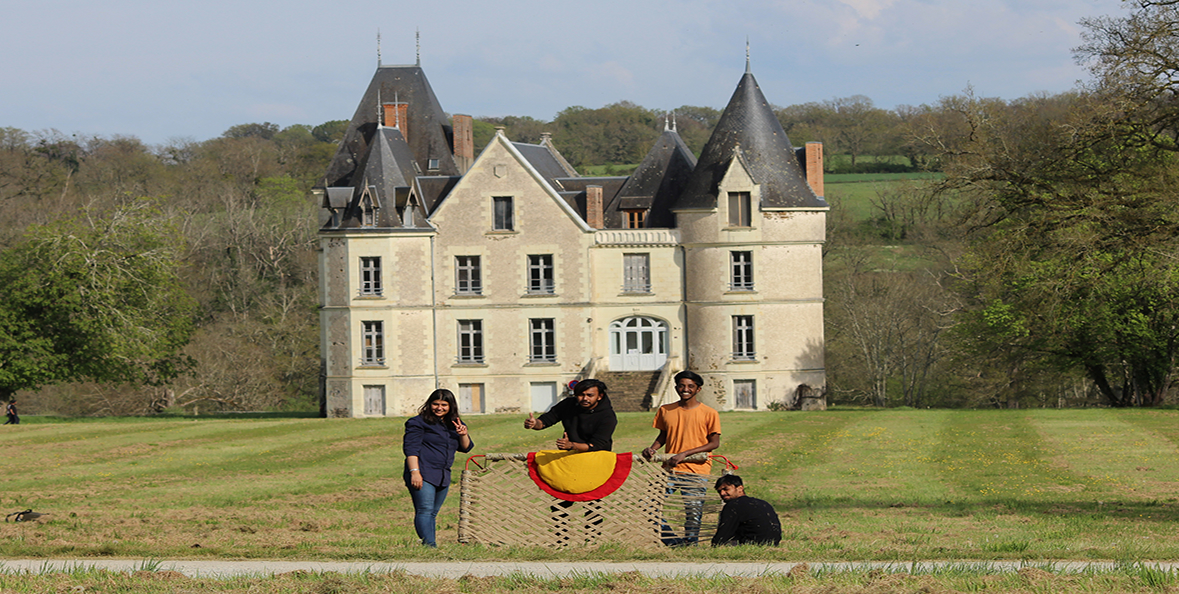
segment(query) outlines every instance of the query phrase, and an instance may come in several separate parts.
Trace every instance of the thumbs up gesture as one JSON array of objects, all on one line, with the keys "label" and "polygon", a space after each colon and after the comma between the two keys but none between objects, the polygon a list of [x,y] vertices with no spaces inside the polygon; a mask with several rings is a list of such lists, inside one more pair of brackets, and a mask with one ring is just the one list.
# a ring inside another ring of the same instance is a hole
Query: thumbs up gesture
[{"label": "thumbs up gesture", "polygon": [[563,434],[562,438],[556,441],[556,447],[561,450],[568,450],[573,449],[572,443],[568,438],[567,432]]},{"label": "thumbs up gesture", "polygon": [[527,429],[538,429],[543,428],[543,425],[537,426],[541,422],[537,419],[535,419],[532,412],[530,412],[527,419],[524,422],[523,426]]}]

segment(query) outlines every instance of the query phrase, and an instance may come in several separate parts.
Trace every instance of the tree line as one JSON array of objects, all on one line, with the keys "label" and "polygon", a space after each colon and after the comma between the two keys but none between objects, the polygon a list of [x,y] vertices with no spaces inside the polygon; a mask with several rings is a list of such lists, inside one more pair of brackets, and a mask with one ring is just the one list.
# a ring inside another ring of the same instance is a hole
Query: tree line
[{"label": "tree line", "polygon": [[[1092,79],[1072,91],[1007,100],[977,96],[969,90],[929,104],[883,110],[861,95],[776,110],[793,142],[823,141],[829,170],[938,170],[939,179],[879,185],[864,211],[829,185],[828,242],[824,248],[829,386],[831,401],[881,406],[1156,405],[1171,402],[1179,336],[1179,216],[1174,185],[1179,138],[1175,1],[1138,0],[1128,16],[1090,19],[1078,57],[1091,65]],[[25,410],[74,414],[130,414],[177,410],[266,410],[317,407],[319,373],[316,240],[319,206],[310,198],[348,123],[336,120],[316,126],[236,125],[215,139],[148,146],[132,136],[88,137],[0,128],[0,350],[0,399],[21,391],[31,396]],[[485,144],[498,125],[515,141],[538,142],[545,131],[575,167],[637,164],[663,128],[666,113],[623,102],[596,109],[569,107],[549,122],[516,116],[476,119],[476,143]],[[699,152],[720,114],[713,108],[684,106],[675,110],[676,129]]]},{"label": "tree line", "polygon": [[1010,101],[977,96],[969,90],[922,109],[905,131],[908,141],[926,146],[946,177],[934,183],[881,190],[873,200],[871,221],[859,225],[835,208],[828,271],[828,349],[835,398],[878,405],[1071,405],[1152,406],[1173,402],[1176,355],[1179,351],[1179,222],[1176,181],[1179,140],[1177,10],[1175,1],[1137,0],[1127,16],[1084,20],[1084,44],[1075,52],[1089,67],[1093,78],[1072,91],[1054,95],[1041,94]]}]

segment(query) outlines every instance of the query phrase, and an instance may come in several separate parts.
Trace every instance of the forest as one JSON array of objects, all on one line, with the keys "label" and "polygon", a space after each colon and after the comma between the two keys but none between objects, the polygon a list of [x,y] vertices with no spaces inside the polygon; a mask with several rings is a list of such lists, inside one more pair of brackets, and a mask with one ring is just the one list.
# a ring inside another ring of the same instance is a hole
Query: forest
[{"label": "forest", "polygon": [[[1006,99],[976,96],[971,89],[920,105],[883,109],[861,95],[775,109],[792,143],[823,142],[830,211],[824,268],[829,403],[883,407],[992,407],[1155,406],[1174,403],[1174,364],[1179,347],[1179,216],[1175,190],[1179,141],[1179,53],[1174,32],[1179,23],[1175,1],[1138,0],[1129,16],[1088,19],[1077,57],[1090,67],[1092,78],[1069,92]],[[77,415],[151,414],[164,412],[317,410],[319,376],[316,239],[319,206],[311,196],[348,124],[340,119],[316,125],[240,124],[209,140],[180,140],[149,146],[132,136],[82,137],[51,130],[0,129],[0,323],[0,399],[17,396],[25,413]],[[547,122],[528,117],[476,118],[477,152],[500,125],[513,141],[538,142],[544,131],[577,169],[599,175],[628,175],[661,132],[669,113],[688,146],[699,153],[721,113],[698,105],[658,111],[623,101],[599,108],[569,107]]]}]

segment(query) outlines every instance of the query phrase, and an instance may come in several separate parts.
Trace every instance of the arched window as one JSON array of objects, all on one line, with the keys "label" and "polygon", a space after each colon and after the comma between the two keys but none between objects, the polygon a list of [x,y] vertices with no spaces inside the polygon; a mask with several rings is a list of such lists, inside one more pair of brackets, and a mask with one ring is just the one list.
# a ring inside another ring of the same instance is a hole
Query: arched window
[{"label": "arched window", "polygon": [[668,337],[667,324],[655,318],[636,316],[613,321],[610,325],[610,360],[609,365],[611,371],[638,371],[659,369],[666,361],[668,353]]}]

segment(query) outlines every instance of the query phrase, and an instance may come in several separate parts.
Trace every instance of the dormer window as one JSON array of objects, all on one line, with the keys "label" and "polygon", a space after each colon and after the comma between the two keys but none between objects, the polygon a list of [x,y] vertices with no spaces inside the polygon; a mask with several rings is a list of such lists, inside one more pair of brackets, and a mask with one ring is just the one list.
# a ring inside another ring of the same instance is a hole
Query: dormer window
[{"label": "dormer window", "polygon": [[637,229],[645,227],[645,218],[647,211],[644,209],[629,209],[624,211],[625,219],[625,228],[632,229]]},{"label": "dormer window", "polygon": [[437,171],[439,168],[439,159],[435,158],[430,158],[432,159],[428,159],[427,166],[428,171]]},{"label": "dormer window", "polygon": [[371,227],[376,226],[376,209],[373,204],[371,197],[366,195],[362,199],[362,226]]},{"label": "dormer window", "polygon": [[410,228],[415,227],[414,214],[414,203],[412,199],[407,202],[403,212],[403,227]]},{"label": "dormer window", "polygon": [[750,192],[728,192],[728,218],[729,226],[734,227],[750,227],[752,222],[751,213],[751,197]]}]

